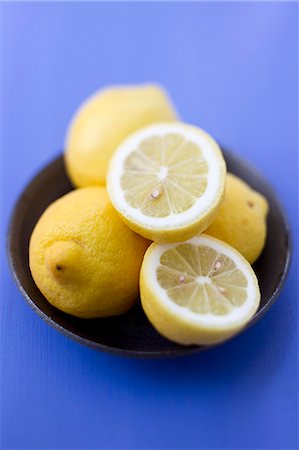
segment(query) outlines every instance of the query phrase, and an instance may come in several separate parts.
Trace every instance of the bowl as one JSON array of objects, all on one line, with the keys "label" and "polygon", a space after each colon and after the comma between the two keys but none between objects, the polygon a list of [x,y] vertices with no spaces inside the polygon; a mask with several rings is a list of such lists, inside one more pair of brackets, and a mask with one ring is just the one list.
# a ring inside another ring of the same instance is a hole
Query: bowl
[{"label": "bowl", "polygon": [[[43,212],[52,202],[73,189],[65,171],[63,157],[59,156],[38,173],[27,186],[21,195],[14,209],[9,227],[7,247],[11,271],[18,287],[25,299],[33,310],[50,325],[65,335],[91,348],[123,355],[149,358],[184,355],[209,349],[212,346],[183,346],[169,341],[158,334],[147,319],[140,305],[140,301],[128,312],[120,316],[101,319],[81,319],[73,317],[58,310],[47,301],[35,284],[29,268],[29,242],[31,234],[36,223]],[[266,243],[261,255],[253,266],[260,284],[261,294],[261,304],[255,315],[241,332],[256,323],[269,309],[276,299],[285,281],[289,268],[291,252],[290,235],[289,228],[282,208],[270,185],[250,164],[234,154],[222,148],[228,170],[246,181],[250,186],[263,194],[269,202],[269,212],[267,220],[268,231]]]}]

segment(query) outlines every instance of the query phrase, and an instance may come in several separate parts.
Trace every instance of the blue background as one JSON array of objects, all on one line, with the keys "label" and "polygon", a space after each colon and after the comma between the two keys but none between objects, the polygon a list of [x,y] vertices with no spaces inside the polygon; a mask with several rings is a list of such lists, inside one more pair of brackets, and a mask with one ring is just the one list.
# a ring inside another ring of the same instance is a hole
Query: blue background
[{"label": "blue background", "polygon": [[[38,169],[56,155],[63,144],[65,130],[76,107],[93,91],[106,84],[148,81],[157,81],[168,89],[184,120],[202,126],[229,148],[243,155],[260,169],[278,192],[290,221],[297,252],[297,108],[296,37],[297,5],[293,3],[126,3],[72,3],[32,4],[2,3],[1,157],[2,207],[1,222],[4,235],[14,202],[24,186]],[[72,342],[49,327],[30,310],[13,283],[7,267],[6,256],[2,253],[1,299],[2,389],[2,448],[57,449],[75,448],[198,449],[291,449],[297,446],[297,399],[298,389],[297,328],[298,266],[295,260],[280,299],[262,321],[241,336],[209,352],[180,359],[154,361],[127,359],[96,352]]]}]

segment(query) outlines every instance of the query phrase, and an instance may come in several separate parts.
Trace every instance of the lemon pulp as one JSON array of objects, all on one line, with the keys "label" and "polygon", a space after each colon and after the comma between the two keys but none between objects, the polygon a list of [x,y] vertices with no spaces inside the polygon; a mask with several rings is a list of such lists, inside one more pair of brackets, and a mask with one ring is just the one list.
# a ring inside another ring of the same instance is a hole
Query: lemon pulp
[{"label": "lemon pulp", "polygon": [[160,258],[160,264],[157,269],[157,279],[161,287],[167,291],[168,296],[173,302],[190,310],[195,313],[206,314],[224,315],[230,312],[235,306],[240,306],[245,302],[247,295],[246,289],[248,284],[246,279],[242,272],[237,268],[235,263],[227,256],[218,252],[211,248],[204,245],[195,246],[187,243],[183,243],[166,251]]},{"label": "lemon pulp", "polygon": [[121,184],[127,203],[131,206],[139,210],[144,214],[151,217],[163,217],[181,213],[192,207],[199,197],[203,195],[206,190],[207,184],[208,165],[199,146],[176,133],[171,133],[160,136],[156,136],[145,139],[138,148],[128,155],[124,162],[124,170],[121,179]]}]

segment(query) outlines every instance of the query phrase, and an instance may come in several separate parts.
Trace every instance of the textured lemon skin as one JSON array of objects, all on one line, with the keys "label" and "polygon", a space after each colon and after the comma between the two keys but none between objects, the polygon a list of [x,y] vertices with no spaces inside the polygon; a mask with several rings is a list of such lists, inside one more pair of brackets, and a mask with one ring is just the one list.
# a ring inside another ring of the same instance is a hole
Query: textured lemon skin
[{"label": "textured lemon skin", "polygon": [[151,123],[163,121],[177,121],[177,116],[165,91],[157,85],[137,85],[135,86],[124,86],[107,88],[98,92],[85,102],[77,112],[69,128],[66,140],[65,162],[68,175],[75,186],[79,187],[95,185],[106,185],[106,174],[109,161],[116,148],[129,134]]},{"label": "textured lemon skin", "polygon": [[[140,296],[143,309],[148,319],[159,333],[166,338],[174,342],[184,345],[210,345],[222,342],[230,338],[243,329],[246,324],[244,320],[230,324],[225,327],[219,328],[194,324],[187,320],[184,316],[176,314],[163,303],[159,299],[148,281],[151,268],[150,265],[151,254],[159,244],[153,242],[147,250],[145,254],[140,273]],[[257,280],[255,277],[255,289],[256,293],[255,304],[252,314],[253,316],[258,307],[260,300],[260,293]],[[250,269],[249,263],[245,260]]]},{"label": "textured lemon skin", "polygon": [[111,160],[108,168],[107,179],[107,184],[108,194],[115,208],[124,222],[134,231],[147,239],[160,243],[172,243],[185,241],[199,233],[204,232],[216,218],[224,198],[226,177],[226,164],[219,146],[210,135],[195,126],[181,123],[180,126],[186,128],[186,130],[191,129],[197,133],[204,134],[206,140],[208,140],[218,156],[220,172],[219,179],[219,194],[209,206],[198,216],[194,216],[193,220],[183,226],[172,226],[165,228],[150,228],[149,224],[146,225],[139,223],[125,211],[120,211],[117,200],[110,194],[113,190],[108,187],[114,185],[114,169],[115,165],[114,158]]},{"label": "textured lemon skin", "polygon": [[239,178],[229,173],[228,172],[226,180],[226,190],[224,200],[217,216],[213,223],[205,230],[205,233],[224,241],[239,251],[251,264],[254,263],[261,253],[265,244],[267,229],[266,219],[268,210],[268,204],[266,199],[259,193],[251,189],[249,185]]},{"label": "textured lemon skin", "polygon": [[75,190],[57,200],[46,209],[35,227],[30,240],[29,257],[30,268],[34,281],[40,290],[51,304],[65,312],[81,318],[104,317],[124,313],[133,305],[138,297],[139,274],[143,256],[149,242],[133,232],[121,221],[113,208],[103,187],[88,187]]}]

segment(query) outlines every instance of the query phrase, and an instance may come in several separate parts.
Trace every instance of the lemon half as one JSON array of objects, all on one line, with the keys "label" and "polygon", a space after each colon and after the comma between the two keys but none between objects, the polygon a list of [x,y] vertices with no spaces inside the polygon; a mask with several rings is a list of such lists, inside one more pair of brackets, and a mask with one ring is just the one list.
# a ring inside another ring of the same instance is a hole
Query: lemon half
[{"label": "lemon half", "polygon": [[218,343],[230,337],[243,328],[257,310],[260,302],[260,293],[257,279],[250,265],[241,254],[224,242],[206,235],[202,235],[193,238],[186,242],[173,244],[151,244],[146,253],[142,265],[140,279],[140,289],[142,306],[147,316],[155,328],[164,336],[173,341],[183,344],[191,344],[204,345]]},{"label": "lemon half", "polygon": [[107,189],[112,203],[123,219],[132,229],[145,237],[158,242],[175,242],[185,240],[204,230],[214,219],[221,203],[225,185],[226,166],[219,147],[212,137],[202,130],[190,125],[179,123],[163,123],[149,126],[133,134],[122,143],[112,158],[109,166],[107,180]]}]

